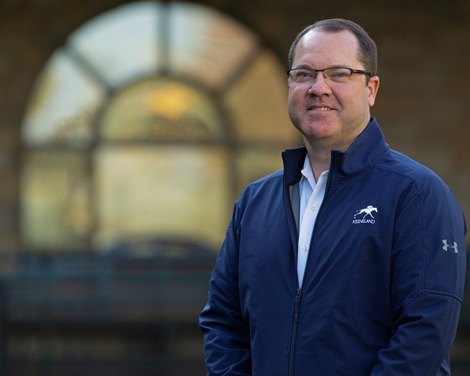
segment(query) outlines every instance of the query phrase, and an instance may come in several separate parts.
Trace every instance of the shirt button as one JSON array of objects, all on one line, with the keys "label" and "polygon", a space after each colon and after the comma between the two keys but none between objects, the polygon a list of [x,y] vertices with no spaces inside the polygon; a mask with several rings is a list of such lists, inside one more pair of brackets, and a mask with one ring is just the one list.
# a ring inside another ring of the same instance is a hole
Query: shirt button
[{"label": "shirt button", "polygon": [[311,208],[312,211],[315,211],[317,208],[316,204],[315,206],[314,204]]},{"label": "shirt button", "polygon": [[303,248],[304,251],[307,252],[308,252],[309,248],[309,245],[304,245]]}]

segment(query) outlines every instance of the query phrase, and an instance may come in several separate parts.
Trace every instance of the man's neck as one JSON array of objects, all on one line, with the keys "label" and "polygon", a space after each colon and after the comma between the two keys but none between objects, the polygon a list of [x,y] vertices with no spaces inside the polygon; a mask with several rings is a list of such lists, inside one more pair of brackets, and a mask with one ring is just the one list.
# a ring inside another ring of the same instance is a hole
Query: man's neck
[{"label": "man's neck", "polygon": [[331,158],[331,151],[319,153],[315,151],[316,152],[311,152],[307,146],[310,165],[316,182],[319,178],[322,172],[326,171],[330,168]]},{"label": "man's neck", "polygon": [[342,151],[346,151],[352,142],[352,141],[344,145],[336,147],[329,145],[324,145],[321,143],[316,143],[313,145],[304,139],[307,150],[309,158],[310,164],[315,180],[317,182],[322,172],[330,169],[331,159],[331,151],[334,150]]}]

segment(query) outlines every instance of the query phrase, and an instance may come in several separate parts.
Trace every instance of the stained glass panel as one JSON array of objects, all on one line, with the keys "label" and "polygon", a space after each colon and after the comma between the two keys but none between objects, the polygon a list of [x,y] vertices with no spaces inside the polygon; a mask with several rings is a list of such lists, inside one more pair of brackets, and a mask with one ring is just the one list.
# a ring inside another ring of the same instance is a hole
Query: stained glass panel
[{"label": "stained glass panel", "polygon": [[192,239],[214,246],[219,244],[228,221],[231,193],[229,182],[228,154],[221,148],[212,148],[182,145],[178,147],[102,147],[96,157],[96,188],[98,205],[99,231],[96,242],[101,248],[128,236],[144,235]]},{"label": "stained glass panel", "polygon": [[150,140],[161,141],[190,140],[195,141],[222,140],[224,136],[224,129],[221,116],[215,107],[212,99],[200,91],[182,82],[166,79],[154,79],[141,82],[121,92],[112,100],[103,117],[100,127],[100,133],[104,140]]},{"label": "stained glass panel", "polygon": [[240,194],[246,185],[266,175],[274,172],[282,167],[282,158],[281,156],[282,148],[270,146],[253,146],[251,147],[244,147],[237,153],[235,161],[237,176],[236,195]]},{"label": "stained glass panel", "polygon": [[104,98],[104,93],[101,87],[86,74],[64,50],[59,50],[51,58],[41,74],[30,98],[22,130],[24,140],[28,145],[55,144],[61,144],[86,146],[90,144],[93,138],[91,125],[98,109]]},{"label": "stained glass panel", "polygon": [[287,85],[286,78],[280,65],[272,53],[265,52],[260,54],[248,71],[238,80],[224,97],[226,105],[234,122],[234,135],[238,142],[273,142],[291,146],[295,144],[299,137],[289,120],[286,109],[287,95]]},{"label": "stained glass panel", "polygon": [[159,32],[159,18],[160,6],[158,2],[151,2],[147,1],[124,5],[98,17],[83,26],[70,37],[69,44],[93,69],[100,76],[105,80],[106,86],[115,87],[145,75],[153,73],[159,68],[161,60],[161,50]]},{"label": "stained glass panel", "polygon": [[90,202],[90,184],[85,153],[69,151],[31,151],[25,154],[25,161],[22,173],[22,203],[21,207],[23,239],[26,248],[31,249],[65,251],[63,250],[87,250],[91,230],[92,214]]},{"label": "stained glass panel", "polygon": [[188,76],[210,89],[220,89],[237,68],[255,49],[257,45],[257,40],[255,36],[233,20],[214,10],[199,5],[184,3],[169,3],[169,67],[174,75]]}]

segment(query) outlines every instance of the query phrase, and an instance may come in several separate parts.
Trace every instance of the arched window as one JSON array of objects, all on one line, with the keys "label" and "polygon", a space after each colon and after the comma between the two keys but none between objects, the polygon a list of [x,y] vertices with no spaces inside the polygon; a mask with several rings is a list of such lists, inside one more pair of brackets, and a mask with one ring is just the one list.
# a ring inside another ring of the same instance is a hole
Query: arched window
[{"label": "arched window", "polygon": [[296,133],[289,124],[285,108],[286,84],[282,66],[272,52],[268,51],[254,34],[234,20],[210,8],[195,4],[146,1],[124,5],[95,18],[74,32],[62,47],[53,54],[41,73],[29,100],[22,129],[22,138],[25,148],[22,162],[21,223],[23,246],[29,250],[48,251],[99,250],[128,237],[157,237],[185,239],[216,247],[222,239],[230,216],[233,200],[248,182],[280,167],[280,151],[299,142]]}]

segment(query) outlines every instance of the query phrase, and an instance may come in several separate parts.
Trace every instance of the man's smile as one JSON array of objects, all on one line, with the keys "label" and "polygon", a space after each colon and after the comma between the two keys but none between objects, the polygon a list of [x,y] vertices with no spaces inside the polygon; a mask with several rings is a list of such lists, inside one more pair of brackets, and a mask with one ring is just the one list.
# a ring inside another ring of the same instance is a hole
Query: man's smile
[{"label": "man's smile", "polygon": [[310,110],[317,111],[331,111],[332,109],[333,108],[325,107],[311,107]]}]

